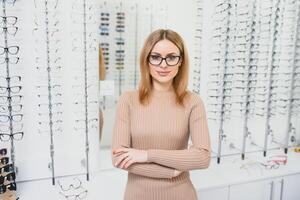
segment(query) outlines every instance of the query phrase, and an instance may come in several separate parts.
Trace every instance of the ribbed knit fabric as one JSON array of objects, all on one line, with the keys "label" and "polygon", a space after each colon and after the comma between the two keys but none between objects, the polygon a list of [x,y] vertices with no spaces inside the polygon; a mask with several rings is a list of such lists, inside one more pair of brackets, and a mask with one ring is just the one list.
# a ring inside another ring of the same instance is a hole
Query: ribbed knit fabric
[{"label": "ribbed knit fabric", "polygon": [[[210,162],[210,141],[205,110],[203,102],[200,97],[193,93],[189,92],[189,96],[184,100],[184,107],[177,105],[174,90],[164,91],[153,90],[151,95],[150,104],[145,105],[139,104],[138,94],[138,90],[123,93],[119,98],[117,108],[112,141],[112,149],[124,147],[147,150],[149,163],[134,163],[128,169],[128,177],[124,199],[127,200],[197,200],[196,192],[190,180],[189,174],[188,170],[199,169],[204,169],[208,167]],[[173,178],[175,169],[184,172]],[[188,141],[190,135],[193,144],[188,148]]]}]

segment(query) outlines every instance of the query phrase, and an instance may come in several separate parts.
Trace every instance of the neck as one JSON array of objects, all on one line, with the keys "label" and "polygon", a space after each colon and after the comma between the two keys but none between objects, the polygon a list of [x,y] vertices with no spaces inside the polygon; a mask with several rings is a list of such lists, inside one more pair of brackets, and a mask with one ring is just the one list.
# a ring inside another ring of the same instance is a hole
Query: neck
[{"label": "neck", "polygon": [[159,91],[169,91],[173,89],[172,81],[165,83],[161,83],[154,80],[153,81],[153,89]]}]

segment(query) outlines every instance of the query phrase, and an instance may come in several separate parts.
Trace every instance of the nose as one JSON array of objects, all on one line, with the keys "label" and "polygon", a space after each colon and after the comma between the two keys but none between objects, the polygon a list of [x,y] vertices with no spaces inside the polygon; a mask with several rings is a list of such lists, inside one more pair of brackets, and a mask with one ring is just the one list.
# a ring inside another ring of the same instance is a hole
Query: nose
[{"label": "nose", "polygon": [[165,59],[161,61],[163,62],[160,64],[160,67],[164,68],[168,67],[168,66]]}]

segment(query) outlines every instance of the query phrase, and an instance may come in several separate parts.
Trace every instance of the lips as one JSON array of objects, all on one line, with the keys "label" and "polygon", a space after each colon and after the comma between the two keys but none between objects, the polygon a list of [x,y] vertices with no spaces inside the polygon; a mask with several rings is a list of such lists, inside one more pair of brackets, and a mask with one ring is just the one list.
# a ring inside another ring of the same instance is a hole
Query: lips
[{"label": "lips", "polygon": [[156,72],[161,76],[166,76],[172,71],[162,71],[164,72],[160,71],[162,72],[158,71]]}]

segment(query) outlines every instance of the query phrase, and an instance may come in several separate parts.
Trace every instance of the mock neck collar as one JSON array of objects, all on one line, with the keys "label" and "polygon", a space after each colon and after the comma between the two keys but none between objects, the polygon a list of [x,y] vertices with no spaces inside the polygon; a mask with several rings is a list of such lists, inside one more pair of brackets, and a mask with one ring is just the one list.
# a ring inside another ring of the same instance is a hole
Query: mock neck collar
[{"label": "mock neck collar", "polygon": [[153,96],[162,97],[170,97],[175,95],[175,91],[173,87],[169,88],[171,89],[165,90],[158,90],[154,88],[152,88],[152,92]]}]

